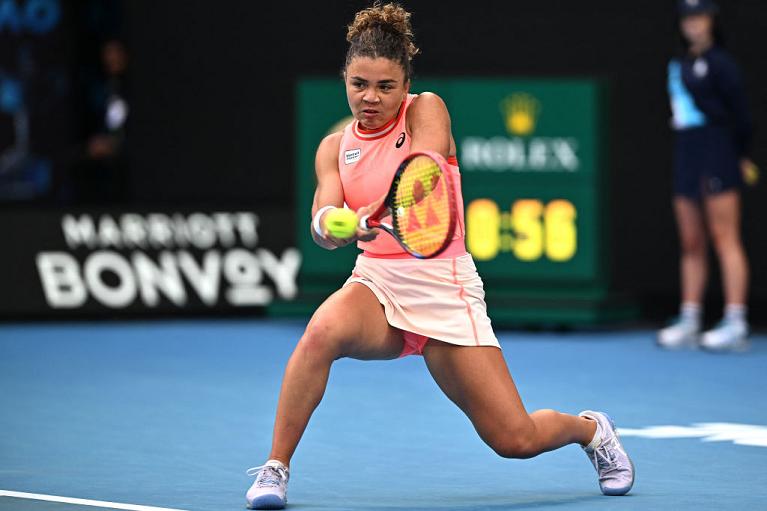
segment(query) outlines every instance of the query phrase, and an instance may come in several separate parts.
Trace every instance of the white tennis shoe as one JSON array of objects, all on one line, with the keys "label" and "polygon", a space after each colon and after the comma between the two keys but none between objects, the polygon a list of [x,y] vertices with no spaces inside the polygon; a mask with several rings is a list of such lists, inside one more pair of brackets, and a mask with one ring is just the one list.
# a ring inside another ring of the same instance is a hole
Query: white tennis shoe
[{"label": "white tennis shoe", "polygon": [[691,321],[687,321],[678,319],[669,326],[658,331],[657,339],[657,343],[660,347],[668,349],[673,349],[692,348],[697,346],[698,341],[700,334],[700,327],[698,323]]},{"label": "white tennis shoe", "polygon": [[289,469],[282,463],[276,460],[268,460],[264,465],[252,468],[247,471],[248,476],[255,476],[256,478],[246,495],[247,507],[251,509],[263,510],[284,509],[287,502],[287,485],[289,478]]},{"label": "white tennis shoe", "polygon": [[597,421],[598,445],[582,447],[598,474],[600,489],[604,495],[615,496],[624,495],[630,491],[633,485],[635,476],[634,465],[622,445],[619,438],[612,420],[608,415],[602,412],[584,411],[578,415]]},{"label": "white tennis shoe", "polygon": [[723,320],[714,328],[704,333],[701,340],[701,347],[710,351],[746,351],[749,349],[748,332],[748,324],[744,321]]}]

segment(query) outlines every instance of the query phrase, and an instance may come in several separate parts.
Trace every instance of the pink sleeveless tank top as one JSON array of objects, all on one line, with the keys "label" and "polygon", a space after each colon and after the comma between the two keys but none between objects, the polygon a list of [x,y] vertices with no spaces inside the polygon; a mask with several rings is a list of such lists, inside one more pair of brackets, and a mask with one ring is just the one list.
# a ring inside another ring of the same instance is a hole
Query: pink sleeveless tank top
[{"label": "pink sleeveless tank top", "polygon": [[[340,145],[338,165],[344,193],[344,201],[351,209],[356,210],[381,198],[388,190],[398,166],[410,153],[411,138],[406,128],[406,111],[417,95],[409,94],[403,103],[397,116],[381,128],[374,130],[364,130],[356,120],[345,127]],[[448,166],[453,175],[458,206],[458,217],[454,239],[448,247],[438,258],[449,258],[466,254],[463,204],[458,163],[455,157],[449,157]],[[397,242],[394,238],[382,232],[376,239],[370,242],[358,241],[358,247],[364,251],[363,255],[371,257],[388,258],[404,258],[411,257]]]}]

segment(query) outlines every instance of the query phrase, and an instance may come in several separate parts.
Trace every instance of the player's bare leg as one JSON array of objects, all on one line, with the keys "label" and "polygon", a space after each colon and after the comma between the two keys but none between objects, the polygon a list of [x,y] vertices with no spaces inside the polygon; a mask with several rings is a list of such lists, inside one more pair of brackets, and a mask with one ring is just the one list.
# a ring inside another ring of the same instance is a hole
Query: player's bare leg
[{"label": "player's bare leg", "polygon": [[347,357],[365,360],[382,360],[396,358],[402,353],[404,343],[401,331],[390,326],[376,297],[365,285],[352,283],[333,294],[317,309],[289,360],[284,375],[276,414],[271,451],[267,465],[251,470],[256,479],[246,497],[250,508],[282,508],[286,502],[286,489],[289,476],[289,463],[312,414],[323,397],[332,363],[339,358]]},{"label": "player's bare leg", "polygon": [[539,410],[530,414],[525,409],[500,350],[494,347],[468,347],[451,345],[431,340],[424,349],[424,359],[435,381],[447,396],[467,414],[481,438],[500,456],[512,458],[528,458],[576,442],[586,449],[600,476],[600,485],[604,494],[621,495],[629,491],[633,483],[633,466],[618,440],[611,419],[601,412],[584,412],[581,417],[550,410]]},{"label": "player's bare leg", "polygon": [[325,391],[332,362],[343,357],[365,360],[384,360],[397,358],[403,349],[402,333],[388,324],[381,305],[373,293],[364,284],[352,283],[333,294],[320,306],[311,319],[304,334],[292,354],[286,368],[279,397],[270,458],[278,460],[288,465],[312,413],[319,403]]},{"label": "player's bare leg", "polygon": [[500,349],[493,347],[465,347],[430,341],[424,350],[424,359],[437,384],[450,399],[463,410],[472,422],[481,438],[500,456],[515,458],[529,458],[571,443],[588,444],[594,436],[597,424],[591,420],[550,410],[540,410],[531,414],[526,411],[508,369]]}]

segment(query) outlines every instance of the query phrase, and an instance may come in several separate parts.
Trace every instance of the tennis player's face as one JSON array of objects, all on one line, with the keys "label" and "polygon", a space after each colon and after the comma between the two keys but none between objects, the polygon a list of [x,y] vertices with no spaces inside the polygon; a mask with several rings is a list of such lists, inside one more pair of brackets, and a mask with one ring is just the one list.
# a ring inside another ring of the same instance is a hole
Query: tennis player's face
[{"label": "tennis player's face", "polygon": [[348,101],[352,114],[365,129],[375,129],[384,125],[397,115],[400,105],[408,93],[409,83],[404,81],[404,70],[400,64],[387,58],[354,57],[346,69],[345,80]]}]

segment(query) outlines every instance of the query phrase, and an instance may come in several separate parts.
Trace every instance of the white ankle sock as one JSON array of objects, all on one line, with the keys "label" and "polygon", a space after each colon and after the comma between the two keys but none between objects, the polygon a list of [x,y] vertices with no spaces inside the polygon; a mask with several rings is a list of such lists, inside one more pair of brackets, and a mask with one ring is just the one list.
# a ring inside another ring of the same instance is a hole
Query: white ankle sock
[{"label": "white ankle sock", "polygon": [[602,437],[601,432],[601,428],[599,422],[589,417],[584,417],[590,420],[593,420],[596,424],[596,428],[594,436],[588,445],[584,447],[587,451],[592,451],[598,447],[601,443]]},{"label": "white ankle sock", "polygon": [[724,311],[724,317],[725,321],[731,322],[746,323],[747,308],[745,304],[726,304]]},{"label": "white ankle sock", "polygon": [[702,308],[699,303],[689,302],[685,302],[680,305],[680,318],[682,322],[689,323],[694,325],[699,326],[701,322]]}]

